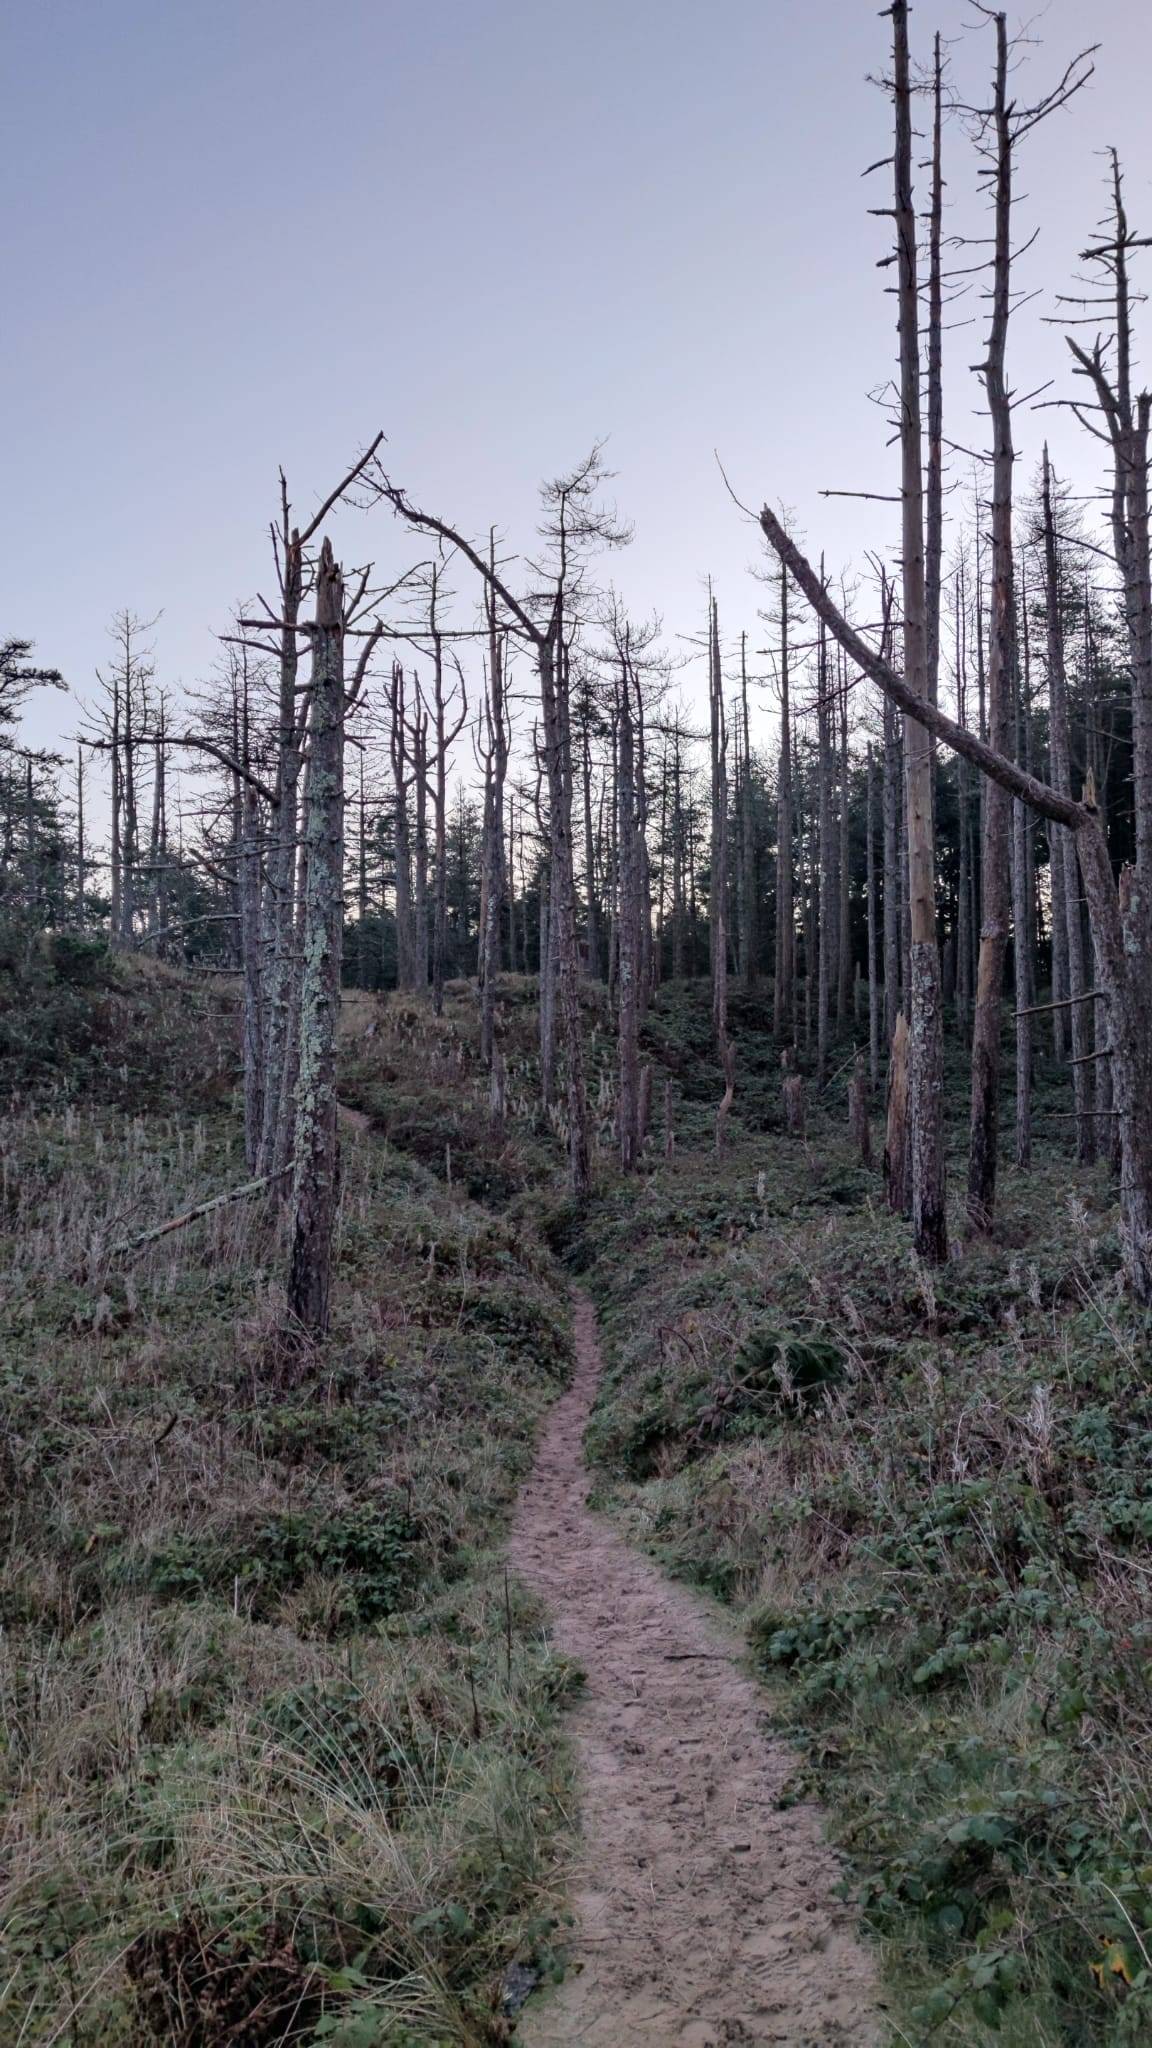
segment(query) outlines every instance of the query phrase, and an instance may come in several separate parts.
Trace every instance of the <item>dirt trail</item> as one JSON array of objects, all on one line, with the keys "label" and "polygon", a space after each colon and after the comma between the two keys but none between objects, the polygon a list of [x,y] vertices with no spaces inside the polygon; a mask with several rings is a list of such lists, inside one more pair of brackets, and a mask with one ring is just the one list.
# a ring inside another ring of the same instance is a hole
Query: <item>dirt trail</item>
[{"label": "dirt trail", "polygon": [[576,1295],[577,1373],[573,1384],[554,1408],[515,1522],[509,1554],[519,1574],[548,1602],[559,1646],[582,1664],[589,1682],[572,1718],[581,1763],[584,1845],[575,1894],[577,1924],[570,1971],[563,1985],[527,2008],[516,2037],[525,2048],[718,2048],[722,2045],[871,2048],[882,2039],[871,1960],[856,1938],[851,1912],[833,1896],[840,1866],[821,1836],[818,1811],[805,1804],[778,1812],[776,1799],[796,1759],[762,1730],[763,1699],[739,1665],[739,1641],[692,1593],[671,1583],[587,1506],[582,1438],[601,1364],[593,1307]]}]

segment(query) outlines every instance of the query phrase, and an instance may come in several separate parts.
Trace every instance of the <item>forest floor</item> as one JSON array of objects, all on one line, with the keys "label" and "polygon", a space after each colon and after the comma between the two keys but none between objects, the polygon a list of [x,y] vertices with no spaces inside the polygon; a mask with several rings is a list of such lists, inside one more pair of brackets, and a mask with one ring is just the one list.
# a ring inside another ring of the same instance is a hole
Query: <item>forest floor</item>
[{"label": "forest floor", "polygon": [[519,1578],[543,1601],[558,1648],[584,1672],[584,1685],[569,1719],[577,1741],[583,1834],[573,1899],[576,1928],[562,1985],[528,2008],[517,2035],[526,2048],[720,2048],[720,2044],[789,2044],[792,2048],[859,2048],[876,2041],[874,1966],[836,1889],[843,1874],[812,1803],[780,1804],[797,1757],[764,1729],[763,1695],[743,1669],[738,1632],[692,1594],[674,1584],[585,1503],[590,1481],[582,1442],[603,1369],[593,1303],[580,1291],[575,1298],[576,1377],[546,1419],[534,1472],[521,1494],[509,1551]]},{"label": "forest floor", "polygon": [[[332,1338],[313,1360],[282,1347],[283,1221],[259,1204],[234,1204],[132,1255],[118,1242],[243,1180],[233,991],[88,950],[47,963],[32,993],[0,982],[0,1093],[14,1101],[0,1168],[0,2019],[2,2048],[313,2043],[332,2048],[477,2048],[611,2043],[806,2042],[879,2040],[906,2048],[1134,2048],[1152,2038],[1152,1343],[1122,1293],[1114,1182],[1069,1158],[1068,1073],[1040,1058],[1034,1167],[1002,1172],[996,1241],[964,1240],[957,1213],[950,1266],[927,1272],[848,1139],[842,1078],[809,1088],[808,1137],[783,1132],[768,1003],[732,990],[738,1089],[723,1157],[712,1146],[720,1079],[701,985],[662,987],[643,1033],[658,1102],[671,1079],[677,1152],[656,1141],[627,1180],[613,1166],[613,1047],[603,990],[584,990],[599,1186],[580,1214],[563,1196],[562,1118],[540,1115],[534,983],[501,981],[508,1116],[494,1129],[472,989],[452,987],[442,1020],[414,998],[348,996],[341,1068],[347,1134]],[[949,1038],[952,1186],[962,1186],[966,1059]],[[572,1278],[598,1311],[601,1376],[585,1300],[572,1390]]]}]

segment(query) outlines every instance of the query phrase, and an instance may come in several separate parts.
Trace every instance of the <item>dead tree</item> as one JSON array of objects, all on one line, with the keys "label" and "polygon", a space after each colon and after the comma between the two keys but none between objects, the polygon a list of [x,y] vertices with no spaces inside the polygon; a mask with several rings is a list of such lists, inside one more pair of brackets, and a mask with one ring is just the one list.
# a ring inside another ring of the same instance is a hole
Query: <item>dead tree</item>
[{"label": "dead tree", "polygon": [[724,1081],[724,1092],[716,1114],[715,1147],[721,1152],[734,1091],[735,1053],[728,1031],[728,957],[727,934],[728,859],[728,789],[727,766],[728,733],[725,712],[718,623],[718,610],[715,598],[711,596],[709,611],[709,676],[711,764],[711,818],[709,927],[712,968],[712,1020]]},{"label": "dead tree", "polygon": [[302,931],[304,954],[300,1009],[298,1080],[294,1124],[291,1248],[287,1301],[292,1321],[310,1338],[323,1337],[328,1325],[339,1166],[335,1067],[343,920],[344,585],[327,540],[323,541],[317,572],[308,737],[310,756],[303,838],[306,852]]},{"label": "dead tree", "polygon": [[[1073,837],[1065,827],[1052,826],[1049,838],[1054,862],[1059,862],[1062,882],[1058,900],[1053,890],[1053,918],[1059,909],[1063,917],[1063,953],[1066,964],[1065,985],[1069,1009],[1078,1158],[1089,1162],[1095,1155],[1094,1121],[1091,1111],[1090,1041],[1092,1036],[1092,1001],[1088,995],[1081,916],[1081,896]],[[1042,468],[1042,515],[1047,662],[1049,691],[1049,749],[1052,786],[1062,795],[1071,796],[1069,719],[1058,545],[1053,507],[1052,476],[1046,443]]]},{"label": "dead tree", "polygon": [[642,969],[641,952],[641,876],[633,702],[636,680],[632,666],[630,629],[625,623],[615,634],[619,669],[617,696],[618,763],[617,786],[617,825],[618,967],[616,980],[618,1053],[618,1135],[621,1167],[626,1173],[635,1169],[641,1152],[639,1032]]},{"label": "dead tree", "polygon": [[788,578],[781,570],[780,601],[780,653],[779,670],[780,742],[777,795],[777,862],[775,976],[773,1021],[775,1038],[795,1037],[794,992],[795,962],[792,748],[790,716],[788,612]]},{"label": "dead tree", "polygon": [[628,536],[593,505],[602,475],[598,449],[576,471],[546,487],[544,536],[551,550],[550,587],[543,597],[524,600],[515,597],[503,575],[460,533],[443,520],[414,506],[403,491],[379,471],[375,478],[376,489],[410,527],[433,534],[462,553],[500,605],[507,629],[531,648],[536,664],[542,712],[542,748],[547,782],[551,861],[549,939],[555,954],[558,1001],[565,1055],[570,1176],[574,1196],[584,1200],[591,1190],[591,1144],[579,995],[579,970],[572,830],[572,757],[568,674],[563,654],[567,609],[576,599],[580,582],[579,552],[591,544],[616,545]]},{"label": "dead tree", "polygon": [[869,744],[866,757],[866,892],[867,960],[869,1040],[869,1079],[873,1091],[878,1087],[880,1064],[880,1008],[878,982],[878,946],[875,844],[875,809],[873,751]]},{"label": "dead tree", "polygon": [[[1008,100],[1008,42],[1006,14],[980,7],[994,23],[996,42],[993,105],[978,115],[978,143],[988,162],[983,176],[991,186],[994,221],[990,324],[983,373],[993,439],[988,697],[988,737],[993,750],[1003,757],[1011,751],[1011,714],[1016,622],[1013,540],[1013,470],[1012,399],[1006,380],[1006,350],[1011,298],[1011,233],[1015,150],[1025,135],[1081,88],[1090,72],[1083,58],[1074,61],[1055,90],[1029,108]],[[967,1214],[972,1230],[989,1231],[994,1217],[997,1163],[999,1067],[1003,973],[1009,927],[1011,802],[1008,792],[991,780],[985,789],[982,876],[982,923],[974,1018]]]},{"label": "dead tree", "polygon": [[[988,697],[988,737],[998,754],[1010,752],[1010,717],[1015,645],[1015,607],[1012,517],[1014,456],[1011,401],[1006,381],[1006,347],[1010,306],[1013,137],[1007,90],[1008,51],[1006,17],[997,13],[994,102],[990,117],[991,135],[994,248],[990,324],[983,373],[993,439]],[[990,784],[985,791],[982,860],[982,918],[973,1025],[971,1110],[967,1208],[969,1225],[978,1232],[990,1231],[994,1216],[997,1168],[999,1075],[1003,975],[1010,915],[1011,798],[999,784]]]},{"label": "dead tree", "polygon": [[[910,912],[909,1003],[913,1229],[918,1254],[932,1264],[948,1257],[943,1130],[943,1044],[940,960],[936,926],[931,743],[926,729],[914,715],[905,720],[906,807]],[[913,702],[929,702],[921,440],[916,225],[912,191],[912,121],[906,0],[893,0],[895,139],[894,164],[900,354],[900,429],[902,460],[902,544],[904,675]]]},{"label": "dead tree", "polygon": [[[481,1058],[485,1066],[491,1067],[495,1043],[495,994],[501,963],[501,939],[506,888],[506,866],[504,824],[504,797],[510,742],[505,683],[507,641],[499,630],[495,590],[489,582],[484,590],[488,645],[485,700],[483,710],[485,773],[485,802],[482,858],[484,910],[481,933],[479,975],[481,1014]],[[490,534],[489,567],[495,566],[495,536]]]},{"label": "dead tree", "polygon": [[417,987],[416,935],[413,881],[412,840],[409,794],[418,777],[415,765],[409,770],[409,722],[407,714],[407,687],[403,664],[396,659],[392,665],[388,694],[389,722],[389,745],[393,783],[394,915],[395,923],[397,988],[406,992]]},{"label": "dead tree", "polygon": [[383,435],[379,435],[328,495],[303,529],[293,523],[284,472],[280,472],[280,517],[272,532],[279,596],[279,612],[256,624],[275,637],[278,661],[277,759],[273,833],[267,856],[270,925],[265,997],[265,1093],[259,1164],[263,1173],[282,1168],[291,1156],[300,978],[297,938],[297,890],[300,781],[303,773],[308,700],[297,688],[299,619],[311,575],[307,550],[331,510],[353,487],[375,454]]},{"label": "dead tree", "polygon": [[754,989],[757,977],[758,928],[757,909],[755,821],[756,812],[749,711],[746,633],[741,633],[741,712],[742,758],[740,794],[741,867],[740,942],[741,964],[745,990],[750,993]]},{"label": "dead tree", "polygon": [[1121,1212],[1125,1265],[1129,1288],[1140,1304],[1152,1304],[1152,1038],[1146,1023],[1152,1012],[1152,950],[1148,942],[1149,911],[1145,886],[1135,869],[1125,869],[1116,883],[1091,779],[1080,802],[1064,796],[925,701],[846,620],[822,585],[821,580],[765,503],[760,515],[760,525],[806,598],[857,665],[877,683],[905,715],[975,765],[985,777],[1054,822],[1070,827],[1074,837],[1091,927],[1099,991],[1107,1002],[1115,1113],[1119,1127],[1121,1155]]},{"label": "dead tree", "polygon": [[[1095,405],[1074,407],[1077,417],[1110,446],[1112,457],[1110,513],[1114,557],[1120,574],[1132,685],[1133,772],[1137,870],[1145,883],[1152,874],[1152,566],[1149,511],[1149,449],[1152,420],[1152,391],[1133,391],[1133,349],[1129,260],[1131,252],[1152,246],[1152,237],[1138,235],[1128,224],[1118,155],[1111,151],[1112,195],[1111,231],[1083,252],[1081,260],[1096,266],[1093,275],[1104,279],[1105,290],[1086,299],[1064,301],[1087,309],[1087,321],[1095,325],[1102,307],[1113,316],[1111,336],[1098,335],[1090,349],[1067,336],[1077,373],[1089,381]],[[1085,416],[1095,410],[1100,426]]]},{"label": "dead tree", "polygon": [[344,745],[346,714],[360,694],[375,645],[383,630],[379,625],[365,640],[350,692],[345,696],[345,588],[328,539],[323,541],[317,566],[308,723],[308,770],[303,825],[304,879],[301,926],[302,956],[297,1077],[294,1105],[292,1205],[287,1305],[294,1329],[315,1341],[328,1329],[335,1227],[339,1192],[336,1055],[341,993],[344,867]]},{"label": "dead tree", "polygon": [[432,690],[434,730],[432,803],[433,809],[433,872],[432,981],[434,1014],[438,1017],[443,1013],[448,914],[447,851],[447,766],[449,755],[467,720],[468,703],[463,671],[456,665],[460,697],[459,714],[450,729],[448,724],[452,692],[446,688],[443,639],[438,616],[439,579],[436,564],[432,566],[429,597],[429,627],[433,664]]}]

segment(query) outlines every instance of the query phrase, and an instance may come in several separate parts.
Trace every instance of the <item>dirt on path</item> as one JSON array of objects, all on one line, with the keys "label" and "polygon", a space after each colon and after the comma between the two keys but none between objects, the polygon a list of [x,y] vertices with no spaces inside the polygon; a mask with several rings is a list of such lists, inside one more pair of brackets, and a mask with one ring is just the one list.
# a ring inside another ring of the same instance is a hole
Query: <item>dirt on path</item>
[{"label": "dirt on path", "polygon": [[516,1571],[549,1605],[558,1646],[582,1665],[588,1684],[572,1714],[581,1774],[583,1845],[573,1900],[578,1921],[564,1984],[528,2006],[516,2035],[523,2048],[745,2048],[875,2048],[882,2038],[873,1966],[856,1935],[852,1912],[834,1896],[841,1868],[822,1836],[818,1809],[801,1803],[779,1811],[778,1797],[797,1759],[786,1746],[763,1731],[764,1700],[741,1667],[739,1639],[698,1598],[670,1582],[588,1506],[582,1439],[601,1367],[594,1309],[586,1295],[576,1294],[577,1369],[573,1384],[551,1412],[532,1479],[522,1497],[509,1548]]}]

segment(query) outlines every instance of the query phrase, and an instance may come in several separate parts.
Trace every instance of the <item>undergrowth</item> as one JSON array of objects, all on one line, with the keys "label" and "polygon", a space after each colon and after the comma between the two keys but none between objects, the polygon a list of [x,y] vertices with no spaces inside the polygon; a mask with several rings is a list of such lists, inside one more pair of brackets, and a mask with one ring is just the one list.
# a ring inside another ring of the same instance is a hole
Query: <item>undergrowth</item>
[{"label": "undergrowth", "polygon": [[[245,1177],[234,1103],[234,1023],[222,996],[118,965],[92,1000],[115,1005],[135,1111],[88,1057],[108,1021],[67,1002],[59,1086],[9,1118],[2,1155],[0,1354],[0,2041],[102,2044],[330,2041],[347,2048],[503,2041],[524,1985],[554,1969],[559,1910],[555,1839],[570,1803],[558,1708],[576,1676],[547,1646],[540,1617],[503,1573],[496,1552],[539,1416],[569,1370],[568,1307],[549,1260],[518,1230],[375,1138],[346,1133],[334,1331],[313,1356],[286,1350],[280,1337],[281,1225],[262,1203],[236,1203],[127,1257],[116,1246]],[[184,1004],[178,1063],[164,1067],[170,1011]],[[371,1045],[358,1055],[361,1085],[370,1085]],[[38,1042],[27,1019],[7,1039]]]},{"label": "undergrowth", "polygon": [[1117,2048],[1152,2038],[1152,1600],[1152,1380],[1148,1329],[1120,1296],[1114,1188],[1049,1149],[1034,1172],[1004,1174],[997,1242],[961,1246],[948,1268],[930,1273],[911,1254],[906,1223],[886,1213],[880,1179],[850,1153],[842,1082],[814,1099],[807,1143],[780,1134],[769,1049],[740,1048],[752,1081],[726,1157],[716,1160],[704,1107],[720,1094],[694,997],[662,992],[648,1030],[649,1046],[681,1091],[680,1150],[626,1185],[610,1177],[586,1218],[554,1210],[551,1237],[588,1279],[601,1307],[610,1365],[588,1437],[602,1499],[669,1570],[732,1604],[745,1619],[751,1656],[803,1760],[792,1793],[822,1798],[899,1995],[901,2042]]}]

